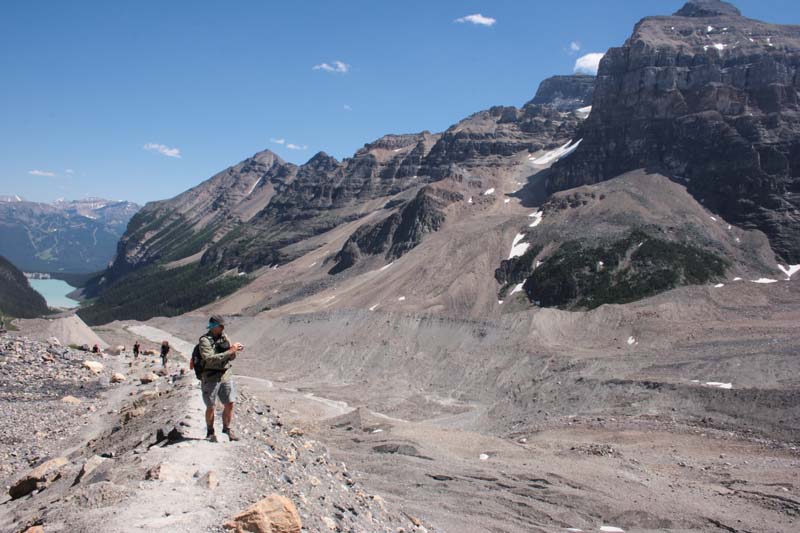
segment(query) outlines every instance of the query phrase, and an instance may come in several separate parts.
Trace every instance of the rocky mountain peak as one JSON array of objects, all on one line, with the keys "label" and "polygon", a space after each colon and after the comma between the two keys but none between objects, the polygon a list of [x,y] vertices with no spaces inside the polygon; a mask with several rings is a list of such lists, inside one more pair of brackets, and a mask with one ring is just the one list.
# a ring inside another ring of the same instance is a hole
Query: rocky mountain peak
[{"label": "rocky mountain peak", "polygon": [[253,155],[251,159],[268,167],[271,167],[276,164],[283,165],[286,163],[282,158],[270,150],[266,149]]},{"label": "rocky mountain peak", "polygon": [[719,0],[691,0],[685,4],[682,8],[675,13],[674,16],[702,18],[703,17],[728,16],[741,16],[741,12],[733,5],[727,2]]},{"label": "rocky mountain peak", "polygon": [[573,111],[580,108],[591,105],[594,90],[595,76],[577,74],[570,75],[553,76],[542,81],[535,96],[527,105],[549,105],[562,112]]},{"label": "rocky mountain peak", "polygon": [[316,154],[303,166],[317,170],[330,170],[340,165],[337,159],[323,151],[321,151]]}]

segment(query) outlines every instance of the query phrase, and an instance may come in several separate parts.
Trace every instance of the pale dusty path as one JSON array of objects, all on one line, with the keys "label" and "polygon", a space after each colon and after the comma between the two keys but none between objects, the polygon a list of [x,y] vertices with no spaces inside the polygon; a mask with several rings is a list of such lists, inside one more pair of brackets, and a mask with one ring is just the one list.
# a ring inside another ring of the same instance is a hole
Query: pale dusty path
[{"label": "pale dusty path", "polygon": [[[217,510],[229,508],[231,503],[240,499],[240,490],[235,477],[226,473],[237,465],[234,458],[241,443],[222,442],[212,443],[205,440],[204,406],[198,383],[194,382],[185,404],[184,433],[189,440],[175,445],[163,447],[153,447],[143,456],[142,461],[147,468],[163,465],[164,471],[163,479],[141,481],[140,487],[147,490],[141,490],[107,521],[107,531],[120,533],[161,531],[168,532],[195,532],[219,525],[222,518]],[[155,342],[167,340],[174,350],[188,357],[193,349],[193,345],[162,330],[144,325],[136,325],[125,328],[132,333]],[[198,483],[198,478],[209,471],[215,472],[220,484],[216,490],[210,491]]]},{"label": "pale dusty path", "polygon": [[134,334],[142,337],[150,341],[160,343],[165,340],[169,343],[173,350],[175,350],[188,358],[190,357],[195,345],[160,329],[146,325],[131,325],[124,328]]}]

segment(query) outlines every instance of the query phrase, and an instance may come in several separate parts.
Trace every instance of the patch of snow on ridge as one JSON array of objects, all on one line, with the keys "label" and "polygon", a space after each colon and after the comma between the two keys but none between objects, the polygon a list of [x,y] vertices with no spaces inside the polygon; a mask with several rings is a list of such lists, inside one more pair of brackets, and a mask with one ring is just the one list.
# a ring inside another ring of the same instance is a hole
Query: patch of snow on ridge
[{"label": "patch of snow on ridge", "polygon": [[406,297],[404,296],[402,296],[398,298],[398,301],[402,301],[401,302],[406,300]]},{"label": "patch of snow on ridge", "polygon": [[625,533],[625,530],[622,529],[618,527],[612,526],[602,526],[600,529],[601,532],[608,533]]},{"label": "patch of snow on ridge", "polygon": [[553,150],[537,158],[529,157],[529,161],[534,165],[543,166],[551,164],[572,154],[578,147],[581,143],[583,139],[581,139],[574,143],[574,145],[572,140],[571,140],[561,147]]},{"label": "patch of snow on ridge", "polygon": [[511,296],[519,292],[522,292],[523,290],[524,283],[520,283],[518,284],[517,284],[509,295],[510,296]]},{"label": "patch of snow on ridge", "polygon": [[800,272],[800,264],[796,265],[790,265],[784,266],[779,264],[778,267],[787,277],[787,280],[790,280],[795,273]]},{"label": "patch of snow on ridge", "polygon": [[732,389],[732,383],[712,382],[706,382],[705,385],[707,386],[719,388],[724,389]]},{"label": "patch of snow on ridge", "polygon": [[543,217],[543,213],[541,211],[537,211],[533,213],[528,216],[535,218],[529,226],[533,228],[534,227],[538,226],[541,222]]},{"label": "patch of snow on ridge", "polygon": [[263,177],[262,177],[257,180],[254,183],[249,190],[245,196],[245,197],[249,197],[253,192],[258,185],[260,184],[263,179]]},{"label": "patch of snow on ridge", "polygon": [[470,196],[468,200],[468,204],[473,204],[473,198]]},{"label": "patch of snow on ridge", "polygon": [[631,336],[629,336],[628,340],[627,338],[627,343],[628,345],[632,345],[636,343],[636,341],[635,337]]},{"label": "patch of snow on ridge", "polygon": [[760,278],[756,280],[750,280],[754,283],[763,284],[768,284],[775,283],[778,281],[773,279],[767,278]]},{"label": "patch of snow on ridge", "polygon": [[716,288],[720,288],[724,287],[724,284],[723,283],[719,283],[713,286]]},{"label": "patch of snow on ridge", "polygon": [[592,110],[592,106],[585,106],[587,107],[580,108],[575,111],[575,114],[578,118],[582,119],[586,119],[590,115]]},{"label": "patch of snow on ridge", "polygon": [[384,271],[390,267],[395,263],[393,262],[390,263],[380,268],[379,271]]},{"label": "patch of snow on ridge", "polygon": [[375,311],[379,306],[379,304],[375,304],[369,308],[369,311]]},{"label": "patch of snow on ridge", "polygon": [[527,251],[530,246],[530,243],[519,242],[526,237],[521,233],[516,235],[513,241],[509,259],[521,256]]},{"label": "patch of snow on ridge", "polygon": [[495,188],[489,188],[482,194],[485,196],[494,194],[495,190]]}]

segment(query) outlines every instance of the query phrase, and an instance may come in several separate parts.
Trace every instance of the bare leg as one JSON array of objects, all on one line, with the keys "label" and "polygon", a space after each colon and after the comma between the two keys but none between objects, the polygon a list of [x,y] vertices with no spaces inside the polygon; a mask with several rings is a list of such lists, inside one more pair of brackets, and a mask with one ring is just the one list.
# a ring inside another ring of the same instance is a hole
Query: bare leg
[{"label": "bare leg", "polygon": [[212,407],[207,407],[206,410],[205,415],[207,426],[207,428],[213,428],[215,416],[215,409],[212,405]]},{"label": "bare leg", "polygon": [[234,403],[232,402],[230,403],[224,404],[222,417],[223,423],[224,428],[230,428],[233,416],[234,407]]}]

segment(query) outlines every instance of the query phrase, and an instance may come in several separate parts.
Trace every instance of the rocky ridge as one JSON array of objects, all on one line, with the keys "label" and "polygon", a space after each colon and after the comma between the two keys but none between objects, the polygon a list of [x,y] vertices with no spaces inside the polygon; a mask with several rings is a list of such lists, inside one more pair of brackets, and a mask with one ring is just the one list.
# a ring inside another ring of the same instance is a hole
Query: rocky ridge
[{"label": "rocky ridge", "polygon": [[[99,356],[92,366],[84,364],[86,353],[60,346],[55,339],[46,344],[22,337],[4,336],[0,338],[0,364],[3,368],[3,392],[0,403],[5,422],[0,435],[0,454],[4,458],[1,474],[9,495],[0,511],[0,530],[18,532],[41,525],[47,533],[97,531],[222,531],[224,523],[268,493],[290,502],[305,530],[380,531],[424,531],[378,496],[367,492],[342,463],[334,462],[320,443],[306,438],[302,429],[284,426],[281,416],[270,407],[241,391],[236,426],[243,438],[237,443],[211,443],[204,441],[203,409],[194,377],[186,373],[184,356],[177,356],[170,371],[162,371],[155,357],[142,356],[136,361],[127,351],[118,356]],[[235,522],[224,529],[235,529]]]}]

